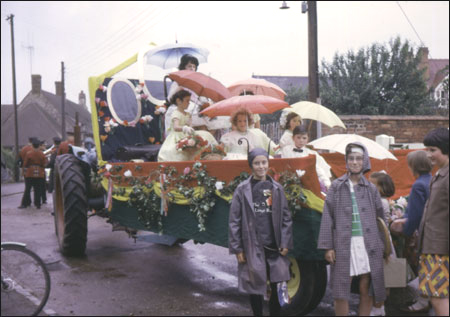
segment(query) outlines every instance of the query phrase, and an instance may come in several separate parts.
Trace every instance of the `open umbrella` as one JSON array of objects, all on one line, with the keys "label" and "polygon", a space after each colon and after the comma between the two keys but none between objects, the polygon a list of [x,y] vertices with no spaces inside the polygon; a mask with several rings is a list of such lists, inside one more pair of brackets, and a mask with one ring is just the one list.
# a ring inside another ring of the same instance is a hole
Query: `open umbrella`
[{"label": "open umbrella", "polygon": [[148,64],[155,65],[160,67],[164,69],[170,69],[168,68],[178,67],[181,57],[185,54],[189,54],[197,58],[200,64],[201,63],[207,62],[207,58],[210,52],[207,49],[199,47],[189,43],[172,43],[170,44],[162,45],[150,51],[146,55]]},{"label": "open umbrella", "polygon": [[302,101],[291,105],[292,111],[300,115],[302,119],[310,119],[318,121],[330,127],[338,126],[346,129],[345,124],[341,120],[334,112],[323,106],[319,104],[312,102],[306,101]]},{"label": "open umbrella", "polygon": [[255,114],[271,113],[289,106],[287,102],[278,99],[273,97],[260,95],[247,95],[245,96],[235,96],[218,102],[202,111],[201,110],[201,114],[206,115],[210,117],[221,116],[229,116],[235,111],[240,108],[245,108]]},{"label": "open umbrella", "polygon": [[211,99],[215,102],[228,98],[230,94],[227,88],[217,80],[202,73],[188,70],[180,70],[182,71],[173,72],[168,75],[169,78],[177,82],[181,86],[187,88],[191,90],[199,96],[203,96]]},{"label": "open umbrella", "polygon": [[323,149],[337,152],[345,154],[345,148],[349,143],[358,142],[362,143],[366,147],[368,151],[369,156],[376,159],[389,159],[398,160],[394,155],[379,144],[372,140],[362,136],[354,134],[333,134],[314,140],[308,144],[312,146],[317,149]]},{"label": "open umbrella", "polygon": [[285,91],[275,84],[263,79],[250,78],[248,79],[236,82],[229,86],[228,85],[229,92],[230,90],[231,95],[236,96],[240,95],[242,92],[251,91],[255,95],[262,95],[274,97],[284,101],[286,95]]}]

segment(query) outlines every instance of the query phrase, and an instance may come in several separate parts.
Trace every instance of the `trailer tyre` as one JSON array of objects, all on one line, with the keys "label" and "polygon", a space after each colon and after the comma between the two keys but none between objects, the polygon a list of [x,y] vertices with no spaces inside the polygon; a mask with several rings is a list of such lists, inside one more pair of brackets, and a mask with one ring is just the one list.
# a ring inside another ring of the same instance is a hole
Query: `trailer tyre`
[{"label": "trailer tyre", "polygon": [[290,268],[291,274],[291,278],[288,282],[288,292],[291,299],[291,303],[283,307],[279,306],[277,293],[273,291],[269,302],[270,311],[271,315],[294,316],[303,315],[307,308],[313,297],[314,285],[314,262],[302,261],[289,257],[291,263]]},{"label": "trailer tyre", "polygon": [[326,291],[327,283],[327,276],[328,278],[326,264],[324,261],[315,261],[314,264],[314,288],[313,295],[309,304],[305,309],[304,314],[308,314],[316,308],[320,303]]},{"label": "trailer tyre", "polygon": [[60,249],[63,254],[69,256],[79,256],[84,255],[86,247],[87,235],[87,217],[88,203],[86,189],[85,175],[80,161],[73,154],[66,154],[57,157],[55,163],[55,188],[53,194],[55,229]]}]

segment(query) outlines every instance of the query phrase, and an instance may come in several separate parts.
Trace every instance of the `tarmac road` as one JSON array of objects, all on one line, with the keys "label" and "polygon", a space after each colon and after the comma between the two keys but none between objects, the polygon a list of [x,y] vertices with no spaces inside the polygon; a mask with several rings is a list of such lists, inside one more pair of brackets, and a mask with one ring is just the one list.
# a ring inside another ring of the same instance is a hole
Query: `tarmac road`
[{"label": "tarmac road", "polygon": [[[48,195],[48,203],[39,210],[34,208],[18,209],[24,186],[23,182],[1,185],[1,241],[16,241],[26,243],[29,248],[37,253],[47,264],[52,280],[50,297],[44,311],[46,315],[76,316],[89,315],[124,315],[128,316],[147,315],[232,315],[243,316],[252,314],[247,296],[237,293],[237,266],[234,256],[228,255],[228,249],[207,244],[202,245],[189,242],[171,247],[130,239],[126,233],[121,231],[112,232],[112,227],[103,218],[93,217],[89,219],[86,257],[80,258],[67,258],[62,256],[59,250],[54,230],[51,195]],[[331,292],[328,288],[325,297],[316,309],[309,315],[330,316],[335,315],[332,305]],[[358,296],[352,295],[350,302],[350,315],[357,315]],[[263,314],[268,315],[267,305]]]}]

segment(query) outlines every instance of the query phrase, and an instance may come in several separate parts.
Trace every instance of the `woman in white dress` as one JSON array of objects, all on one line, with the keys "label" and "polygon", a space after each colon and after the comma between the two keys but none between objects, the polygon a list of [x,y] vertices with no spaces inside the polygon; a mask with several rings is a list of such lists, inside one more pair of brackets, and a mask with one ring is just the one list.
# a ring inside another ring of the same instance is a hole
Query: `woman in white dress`
[{"label": "woman in white dress", "polygon": [[186,111],[189,105],[191,93],[185,90],[180,90],[172,96],[171,102],[177,105],[177,109],[173,111],[168,135],[161,148],[158,155],[158,161],[183,161],[192,160],[198,153],[201,149],[195,152],[193,151],[180,150],[176,148],[178,142],[182,139],[193,134],[201,136],[206,141],[208,141],[208,145],[213,144],[217,145],[217,142],[213,136],[207,131],[195,131],[191,126],[191,115]]},{"label": "woman in white dress", "polygon": [[283,112],[280,118],[280,127],[285,130],[281,138],[279,144],[281,152],[285,146],[290,145],[294,145],[293,136],[293,131],[296,126],[300,126],[302,122],[301,117],[297,114],[294,112]]}]

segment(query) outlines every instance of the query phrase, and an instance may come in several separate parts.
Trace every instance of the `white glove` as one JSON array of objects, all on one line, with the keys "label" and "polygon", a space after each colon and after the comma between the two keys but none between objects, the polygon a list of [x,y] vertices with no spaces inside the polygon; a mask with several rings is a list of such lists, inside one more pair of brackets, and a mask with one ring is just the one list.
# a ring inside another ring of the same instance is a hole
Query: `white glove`
[{"label": "white glove", "polygon": [[194,134],[195,132],[195,130],[193,128],[186,125],[182,127],[182,129],[183,133],[188,134]]}]

